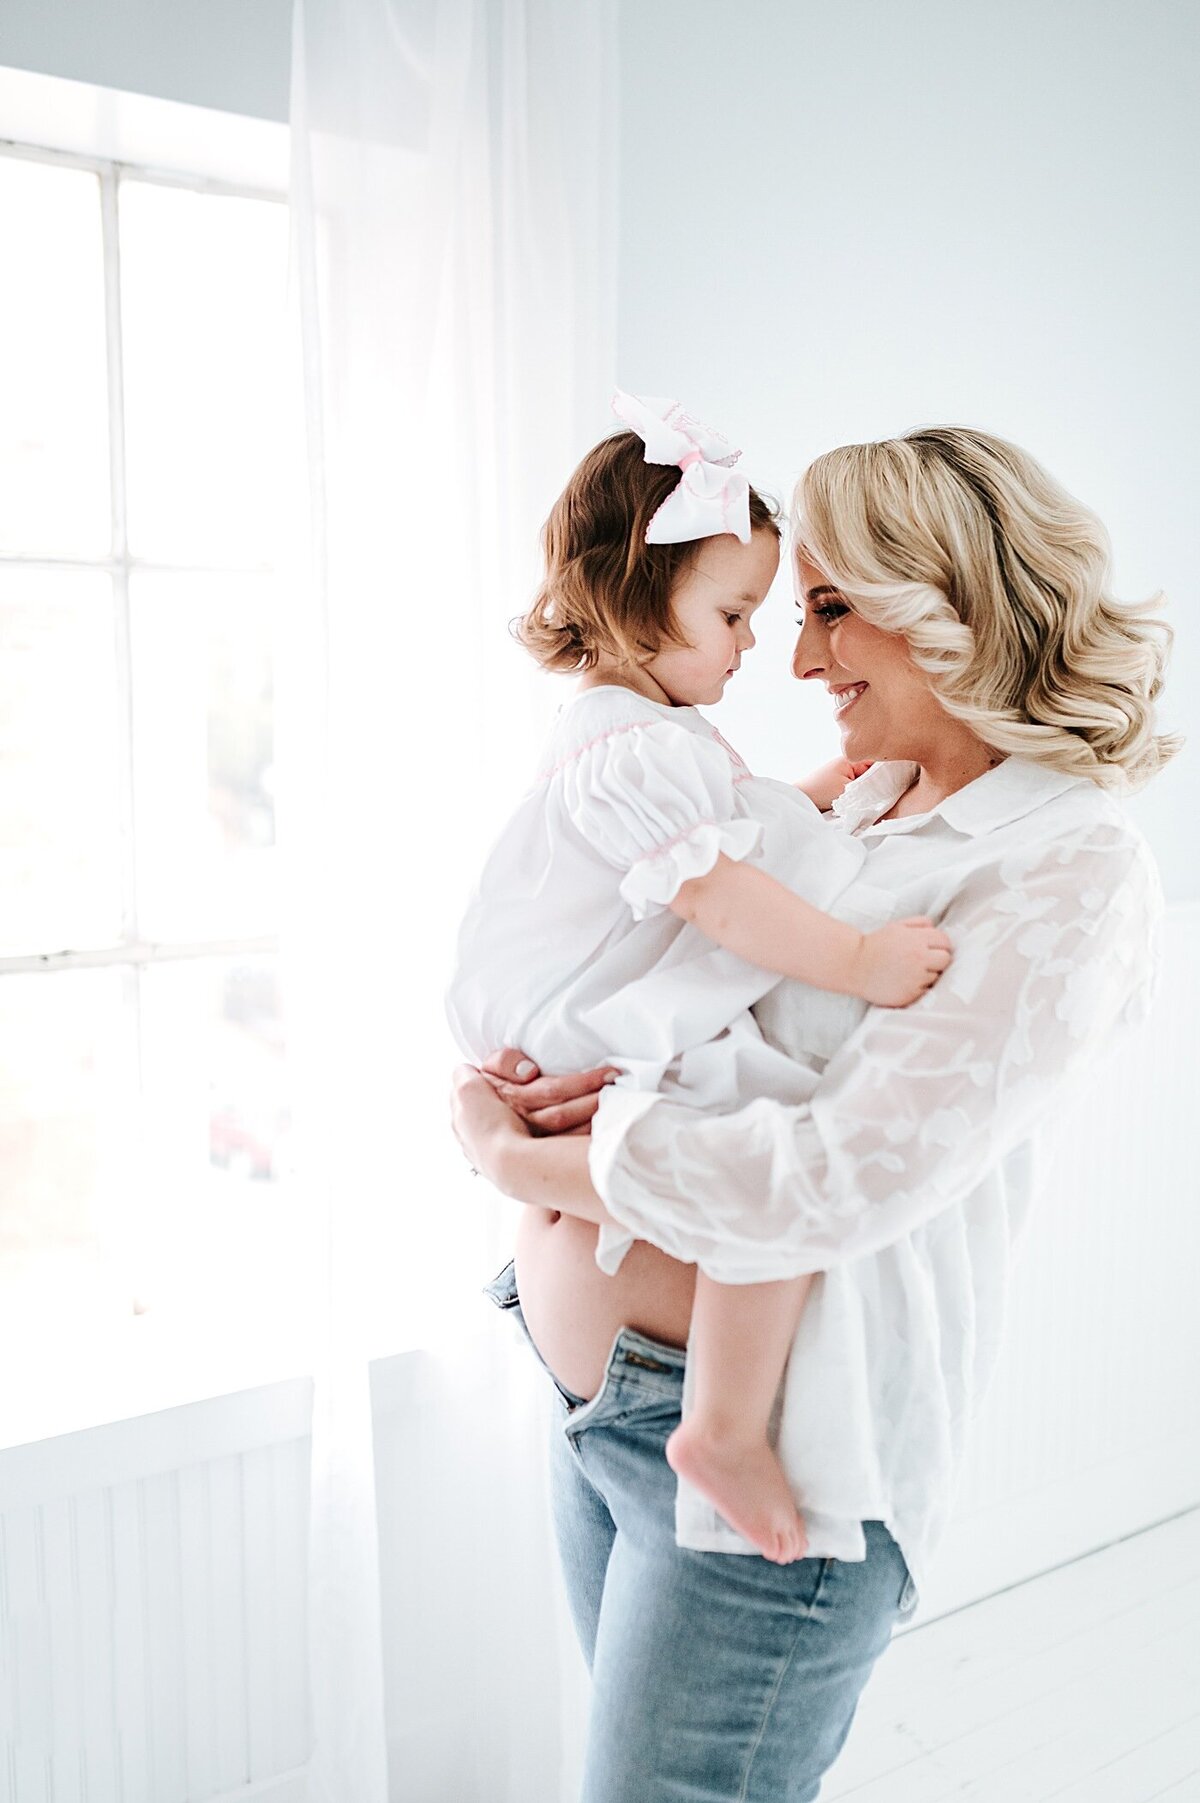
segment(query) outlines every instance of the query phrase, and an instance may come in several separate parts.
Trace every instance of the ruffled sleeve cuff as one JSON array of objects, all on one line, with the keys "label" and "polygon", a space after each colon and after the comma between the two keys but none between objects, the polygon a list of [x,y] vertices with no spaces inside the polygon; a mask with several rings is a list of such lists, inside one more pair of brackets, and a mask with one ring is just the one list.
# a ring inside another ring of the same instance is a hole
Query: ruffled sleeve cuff
[{"label": "ruffled sleeve cuff", "polygon": [[620,883],[620,894],[638,920],[670,905],[684,882],[710,873],[721,854],[734,861],[742,861],[758,849],[762,836],[761,824],[747,817],[718,822],[702,821],[674,839],[659,846],[632,865]]}]

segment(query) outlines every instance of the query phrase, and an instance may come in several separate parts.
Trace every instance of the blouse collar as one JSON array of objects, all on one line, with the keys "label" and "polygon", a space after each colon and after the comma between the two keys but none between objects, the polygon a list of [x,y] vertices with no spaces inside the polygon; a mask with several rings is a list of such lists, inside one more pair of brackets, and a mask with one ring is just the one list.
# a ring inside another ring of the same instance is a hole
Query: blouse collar
[{"label": "blouse collar", "polygon": [[[1089,781],[1086,777],[1072,776],[1018,756],[1008,756],[1003,762],[953,793],[928,812],[883,824],[892,829],[913,828],[939,817],[955,830],[971,836],[981,836],[1024,816],[1070,788]],[[846,830],[854,832],[876,824],[916,779],[920,766],[910,762],[884,762],[875,765],[861,777],[850,783],[833,803],[833,810]]]}]

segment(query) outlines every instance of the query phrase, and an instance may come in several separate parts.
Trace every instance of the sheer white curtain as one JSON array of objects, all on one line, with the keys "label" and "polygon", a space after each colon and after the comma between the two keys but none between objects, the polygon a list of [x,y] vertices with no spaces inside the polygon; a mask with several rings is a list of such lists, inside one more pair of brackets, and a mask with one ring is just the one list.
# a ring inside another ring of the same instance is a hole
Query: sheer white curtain
[{"label": "sheer white curtain", "polygon": [[[526,774],[555,695],[504,632],[536,578],[536,530],[572,463],[603,426],[612,383],[615,0],[296,0],[292,119],[294,244],[304,332],[315,550],[311,582],[298,586],[281,710],[281,764],[292,776],[280,813],[299,873],[285,939],[300,1098],[299,1156],[320,1253],[322,1335],[315,1413],[310,1619],[315,1737],[310,1794],[326,1803],[384,1803],[384,1798],[501,1802],[566,1795],[579,1677],[561,1642],[545,1507],[536,1387],[477,1294],[500,1260],[504,1220],[467,1174],[446,1127],[449,1046],[440,1008],[455,922],[486,835]],[[371,1358],[409,1347],[388,1362],[388,1444],[372,1436]]]}]

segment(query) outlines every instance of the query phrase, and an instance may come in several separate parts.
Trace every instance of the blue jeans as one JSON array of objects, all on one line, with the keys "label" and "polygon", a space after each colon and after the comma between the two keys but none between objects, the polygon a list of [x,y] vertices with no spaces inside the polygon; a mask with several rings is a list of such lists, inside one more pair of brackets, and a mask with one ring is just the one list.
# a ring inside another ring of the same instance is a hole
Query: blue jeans
[{"label": "blue jeans", "polygon": [[[615,1339],[601,1390],[589,1404],[558,1385],[551,1446],[552,1498],[559,1553],[574,1624],[594,1681],[581,1803],[811,1803],[847,1736],[862,1688],[898,1620],[916,1600],[903,1556],[882,1522],[864,1522],[867,1556],[862,1564],[815,1557],[780,1567],[757,1556],[698,1552],[677,1548],[674,1535],[675,1478],[665,1460],[665,1440],[680,1420],[684,1352],[623,1328]],[[511,1264],[486,1290],[525,1332]]]}]

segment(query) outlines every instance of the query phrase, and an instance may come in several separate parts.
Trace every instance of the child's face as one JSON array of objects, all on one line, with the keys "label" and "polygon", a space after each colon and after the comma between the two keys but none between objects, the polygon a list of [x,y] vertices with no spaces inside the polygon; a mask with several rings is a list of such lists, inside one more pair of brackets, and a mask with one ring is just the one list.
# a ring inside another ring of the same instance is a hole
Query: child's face
[{"label": "child's face", "polygon": [[672,612],[686,645],[666,644],[642,667],[674,705],[712,704],[721,699],[725,685],[738,668],[742,655],[756,644],[749,621],[766,596],[779,566],[779,542],[771,531],[756,528],[745,546],[729,533],[705,540],[671,595]]}]

